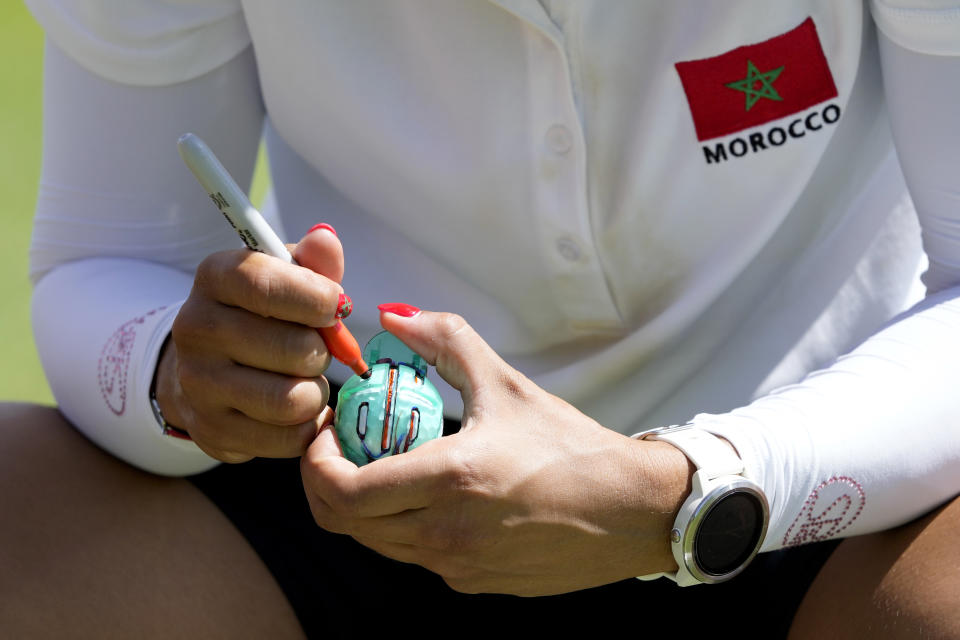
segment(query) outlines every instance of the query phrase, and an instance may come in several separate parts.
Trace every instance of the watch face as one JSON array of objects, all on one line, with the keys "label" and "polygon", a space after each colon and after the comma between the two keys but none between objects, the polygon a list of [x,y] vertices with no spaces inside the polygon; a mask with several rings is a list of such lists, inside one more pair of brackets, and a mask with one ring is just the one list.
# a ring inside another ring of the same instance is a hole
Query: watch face
[{"label": "watch face", "polygon": [[733,491],[720,498],[703,517],[694,539],[693,550],[697,565],[706,575],[723,576],[741,568],[757,550],[764,527],[764,507],[757,495],[743,491]]}]

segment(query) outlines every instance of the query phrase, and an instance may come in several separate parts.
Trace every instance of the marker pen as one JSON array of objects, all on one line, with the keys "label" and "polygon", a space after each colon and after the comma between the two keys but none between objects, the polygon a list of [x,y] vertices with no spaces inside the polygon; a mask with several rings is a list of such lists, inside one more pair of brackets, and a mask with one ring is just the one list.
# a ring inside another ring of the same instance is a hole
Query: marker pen
[{"label": "marker pen", "polygon": [[[249,200],[246,195],[212,151],[199,137],[187,132],[178,139],[178,148],[182,159],[209,195],[217,207],[238,234],[249,249],[279,258],[291,264],[297,264],[284,244]],[[334,326],[317,328],[331,355],[365,379],[372,373],[364,360],[358,343],[339,319]]]}]

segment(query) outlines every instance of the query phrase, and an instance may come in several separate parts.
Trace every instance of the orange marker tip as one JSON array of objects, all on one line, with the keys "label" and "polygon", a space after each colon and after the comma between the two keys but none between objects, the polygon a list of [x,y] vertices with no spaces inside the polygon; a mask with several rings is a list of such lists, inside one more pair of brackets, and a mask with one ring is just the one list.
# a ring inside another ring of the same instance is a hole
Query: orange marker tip
[{"label": "orange marker tip", "polygon": [[362,357],[358,357],[350,362],[343,361],[347,366],[358,375],[367,379],[371,373],[370,367],[365,362]]}]

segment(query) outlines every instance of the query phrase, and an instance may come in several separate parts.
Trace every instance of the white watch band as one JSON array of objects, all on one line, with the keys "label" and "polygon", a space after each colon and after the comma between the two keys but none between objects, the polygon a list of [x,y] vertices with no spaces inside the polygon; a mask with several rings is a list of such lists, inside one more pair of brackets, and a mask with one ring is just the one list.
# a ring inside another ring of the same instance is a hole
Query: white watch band
[{"label": "white watch band", "polygon": [[[686,424],[653,429],[635,434],[631,437],[638,439],[659,440],[668,442],[681,450],[693,463],[697,468],[693,481],[694,487],[692,497],[697,493],[702,493],[704,488],[711,480],[724,476],[738,476],[744,471],[744,464],[731,446],[717,436],[692,425]],[[700,583],[678,558],[679,572],[665,572],[636,577],[641,580],[650,580],[666,577],[683,586]],[[673,529],[672,536],[675,557],[677,557],[676,545],[679,541],[679,529]]]},{"label": "white watch band", "polygon": [[668,442],[681,449],[700,471],[705,471],[708,479],[712,479],[722,475],[737,475],[743,473],[744,464],[731,447],[715,435],[690,425],[679,425],[654,430],[639,434],[642,439],[660,440]]}]

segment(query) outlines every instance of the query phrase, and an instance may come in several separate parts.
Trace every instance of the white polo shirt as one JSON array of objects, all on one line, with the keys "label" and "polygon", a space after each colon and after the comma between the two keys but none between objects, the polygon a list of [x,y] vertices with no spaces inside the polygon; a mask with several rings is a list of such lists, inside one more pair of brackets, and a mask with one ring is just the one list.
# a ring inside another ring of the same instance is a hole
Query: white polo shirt
[{"label": "white polo shirt", "polygon": [[[462,313],[495,350],[539,384],[621,433],[689,419],[700,411],[726,412],[829,363],[853,347],[919,296],[915,279],[923,263],[919,232],[892,146],[884,108],[875,28],[867,5],[855,0],[613,2],[580,0],[420,1],[365,2],[184,0],[130,0],[97,14],[104,0],[27,0],[52,39],[83,66],[116,82],[157,87],[199,77],[253,44],[266,111],[276,204],[291,242],[320,219],[333,224],[343,242],[348,267],[344,285],[356,305],[348,324],[362,342],[379,329],[375,304],[395,301]],[[873,9],[894,41],[928,53],[960,54],[960,26],[947,2],[927,0],[916,10],[878,0]],[[39,252],[33,269],[38,277],[57,262]],[[460,398],[445,391],[448,410],[457,414]],[[333,367],[331,378],[345,379],[346,369]],[[935,28],[923,19],[938,10]]]}]

